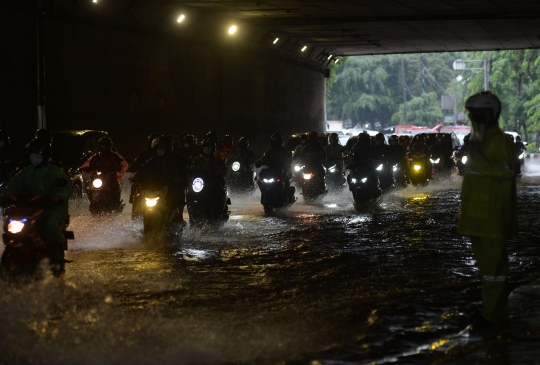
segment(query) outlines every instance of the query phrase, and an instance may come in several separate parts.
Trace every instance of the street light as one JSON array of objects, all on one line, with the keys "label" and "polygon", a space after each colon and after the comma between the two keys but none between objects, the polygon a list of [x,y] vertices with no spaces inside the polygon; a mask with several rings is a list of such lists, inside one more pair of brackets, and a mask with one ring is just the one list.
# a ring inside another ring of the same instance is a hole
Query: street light
[{"label": "street light", "polygon": [[[489,76],[488,72],[489,64],[489,59],[485,58],[481,60],[463,60],[459,59],[453,62],[453,69],[457,71],[472,70],[483,70],[484,74],[484,91],[487,91],[489,88]],[[467,62],[483,62],[483,67],[471,68],[467,68],[466,65]],[[458,79],[459,82],[462,79]],[[461,76],[459,74],[458,78]]]}]

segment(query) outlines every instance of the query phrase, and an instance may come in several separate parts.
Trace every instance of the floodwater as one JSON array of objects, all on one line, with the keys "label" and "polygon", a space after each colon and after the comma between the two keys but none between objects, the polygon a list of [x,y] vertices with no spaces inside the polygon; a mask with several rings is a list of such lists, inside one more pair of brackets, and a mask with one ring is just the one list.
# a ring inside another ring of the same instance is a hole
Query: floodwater
[{"label": "floodwater", "polygon": [[[221,229],[187,229],[172,240],[162,237],[144,240],[141,222],[131,220],[129,203],[121,217],[94,219],[88,214],[86,201],[71,205],[72,227],[77,240],[71,241],[65,278],[60,280],[49,278],[22,288],[0,287],[0,364],[386,364],[534,363],[539,355],[539,329],[528,326],[519,302],[512,305],[512,324],[508,330],[497,338],[486,339],[465,331],[469,315],[480,306],[480,283],[468,239],[455,235],[461,180],[455,175],[421,188],[410,187],[383,195],[380,201],[355,212],[348,189],[324,197],[318,204],[305,204],[301,197],[291,208],[265,216],[258,191],[250,196],[232,196],[231,218]],[[532,283],[540,277],[539,265],[540,199],[540,166],[529,161],[518,190],[521,237],[509,243],[511,289]]]}]

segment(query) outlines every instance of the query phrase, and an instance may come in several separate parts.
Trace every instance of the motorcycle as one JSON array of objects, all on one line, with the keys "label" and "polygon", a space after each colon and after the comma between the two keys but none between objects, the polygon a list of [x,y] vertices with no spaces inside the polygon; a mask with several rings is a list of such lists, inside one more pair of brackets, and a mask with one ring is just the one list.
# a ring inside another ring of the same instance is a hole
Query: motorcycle
[{"label": "motorcycle", "polygon": [[462,147],[455,152],[454,161],[455,161],[455,165],[458,169],[458,172],[461,177],[464,173],[465,169],[468,158],[467,154],[468,150],[467,148],[462,146]]},{"label": "motorcycle", "polygon": [[396,187],[403,187],[407,186],[407,180],[405,163],[401,162],[398,162],[393,164],[392,169],[394,182]]},{"label": "motorcycle", "polygon": [[355,208],[358,209],[361,204],[378,198],[383,194],[380,185],[379,176],[376,169],[381,165],[379,161],[368,160],[356,164],[355,168],[350,173],[347,178],[349,189],[352,192],[354,201]]},{"label": "motorcycle", "polygon": [[145,235],[155,233],[163,229],[163,228],[168,229],[173,227],[175,222],[178,222],[179,216],[179,212],[177,207],[170,203],[169,195],[169,191],[167,187],[147,186],[142,191],[141,196],[145,206],[142,207],[143,217],[143,231]]},{"label": "motorcycle", "polygon": [[133,204],[132,205],[132,219],[137,219],[143,216],[145,204],[144,196],[143,191],[141,184],[132,177],[129,181],[132,181],[132,192],[130,195],[129,203]]},{"label": "motorcycle", "polygon": [[378,176],[380,184],[380,187],[383,191],[394,187],[394,173],[392,164],[390,164],[388,160],[379,160],[377,166],[375,166],[375,170]]},{"label": "motorcycle", "polygon": [[245,159],[237,158],[230,158],[225,162],[228,168],[228,172],[225,178],[226,184],[229,189],[236,192],[251,192],[256,188],[254,183],[256,174],[253,170],[253,163],[248,163]]},{"label": "motorcycle", "polygon": [[332,163],[326,168],[326,184],[329,189],[333,190],[337,190],[342,188],[346,182],[346,178],[344,177],[344,173],[342,164]]},{"label": "motorcycle", "polygon": [[432,157],[430,159],[431,165],[432,163],[433,168],[436,173],[447,173],[452,169],[454,164],[452,162],[452,156],[450,156],[450,160],[446,154],[440,153],[432,153]]},{"label": "motorcycle", "polygon": [[90,202],[89,209],[92,215],[97,215],[111,213],[120,214],[124,207],[123,200],[120,199],[120,188],[117,181],[116,172],[110,171],[95,171],[90,174],[90,177],[87,182],[86,189],[87,195]]},{"label": "motorcycle", "polygon": [[283,175],[276,171],[269,169],[262,169],[259,174],[259,177],[257,181],[261,194],[261,204],[263,205],[265,213],[270,213],[275,209],[292,205],[297,199],[294,195],[295,191],[295,187],[289,186],[287,190],[285,183],[281,177]]},{"label": "motorcycle", "polygon": [[[41,222],[44,217],[44,212],[49,202],[49,197],[41,195],[19,194],[16,200],[7,202],[4,216],[3,227],[4,232],[2,237],[5,247],[0,262],[0,276],[8,280],[16,280],[23,277],[30,278],[39,274],[39,268],[45,259],[49,259],[48,247],[45,242],[45,235],[41,227]],[[66,239],[65,244],[59,248],[60,267],[52,271],[55,276],[60,276],[64,269],[64,253],[67,248],[67,239],[74,239],[73,231],[67,231],[69,219],[61,223],[61,229]]]},{"label": "motorcycle", "polygon": [[415,186],[420,185],[427,186],[431,177],[431,172],[429,167],[426,161],[426,155],[422,154],[414,154],[409,156],[408,176],[411,182]]},{"label": "motorcycle", "polygon": [[189,183],[186,192],[186,198],[190,224],[196,227],[200,227],[205,224],[224,224],[229,218],[230,211],[227,208],[231,203],[227,193],[227,189],[223,184],[221,179],[213,174],[206,171],[191,171],[188,176]]},{"label": "motorcycle", "polygon": [[320,169],[321,165],[313,163],[302,166],[299,185],[301,186],[302,190],[302,194],[306,202],[310,202],[316,199],[322,195],[327,193],[325,181],[326,177],[324,172],[324,168]]}]

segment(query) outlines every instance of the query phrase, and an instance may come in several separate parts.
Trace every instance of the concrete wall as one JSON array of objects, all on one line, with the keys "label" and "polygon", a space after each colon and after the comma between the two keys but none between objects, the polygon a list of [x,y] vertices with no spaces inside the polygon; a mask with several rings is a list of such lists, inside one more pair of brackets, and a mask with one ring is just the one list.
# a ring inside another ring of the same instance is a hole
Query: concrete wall
[{"label": "concrete wall", "polygon": [[258,154],[267,148],[270,134],[281,131],[287,141],[287,136],[296,131],[324,130],[325,78],[320,71],[305,67],[300,60],[283,58],[269,53],[232,44],[214,46],[172,38],[129,33],[122,30],[50,19],[46,24],[47,46],[46,50],[47,112],[47,128],[52,129],[102,129],[110,132],[121,153],[134,158],[145,146],[146,136],[153,132],[177,135],[185,130],[197,135],[201,139],[210,129],[222,134],[230,133],[237,139],[241,136],[247,136]]}]

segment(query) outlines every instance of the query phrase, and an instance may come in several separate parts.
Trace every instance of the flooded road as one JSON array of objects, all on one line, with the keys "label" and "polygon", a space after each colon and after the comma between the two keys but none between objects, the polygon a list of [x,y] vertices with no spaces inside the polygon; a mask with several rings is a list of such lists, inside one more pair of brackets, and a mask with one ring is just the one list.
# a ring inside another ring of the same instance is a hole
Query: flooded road
[{"label": "flooded road", "polygon": [[[411,187],[386,194],[376,203],[360,212],[354,211],[351,194],[347,189],[335,194],[329,194],[318,204],[305,204],[301,197],[292,207],[268,216],[264,214],[258,191],[248,197],[232,196],[231,218],[222,228],[198,230],[188,228],[172,241],[158,237],[148,241],[142,236],[142,223],[131,220],[128,206],[122,216],[106,219],[95,219],[89,216],[86,202],[71,205],[72,228],[76,237],[66,255],[70,260],[64,280],[48,279],[21,289],[2,288],[0,294],[0,364],[218,364],[235,363],[258,364],[379,364],[396,362],[405,364],[524,363],[513,356],[532,342],[540,343],[540,330],[530,328],[520,319],[519,303],[512,307],[514,320],[507,333],[497,339],[486,340],[460,332],[466,327],[468,315],[480,305],[480,283],[468,239],[455,235],[461,180],[457,175],[443,181],[436,181],[424,188]],[[520,237],[509,244],[511,289],[540,279],[539,261],[540,253],[540,166],[530,162],[519,184]]]}]

